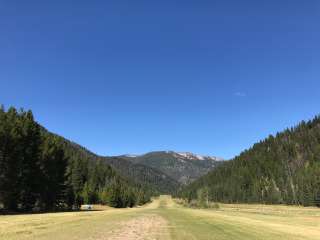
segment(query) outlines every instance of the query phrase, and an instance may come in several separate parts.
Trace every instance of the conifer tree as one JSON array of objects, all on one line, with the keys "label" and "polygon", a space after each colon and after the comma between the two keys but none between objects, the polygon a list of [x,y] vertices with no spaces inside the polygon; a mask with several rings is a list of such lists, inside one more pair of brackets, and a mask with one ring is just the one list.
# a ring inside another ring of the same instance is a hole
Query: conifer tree
[{"label": "conifer tree", "polygon": [[12,211],[17,210],[20,196],[20,189],[18,176],[19,176],[21,168],[20,169],[21,151],[21,133],[18,122],[18,114],[15,108],[10,108],[5,114],[2,110],[1,116],[2,115],[0,124],[1,126],[1,138],[0,140],[1,144],[0,146],[2,154],[1,161],[1,174],[0,189],[2,201],[5,209]]},{"label": "conifer tree", "polygon": [[20,144],[21,148],[21,152],[19,157],[20,161],[19,183],[20,185],[19,187],[21,191],[20,194],[20,198],[22,209],[29,211],[33,208],[36,201],[39,197],[41,189],[39,179],[41,179],[40,162],[41,148],[41,137],[39,125],[34,121],[32,111],[25,112],[27,113],[22,112],[20,113],[21,135]]},{"label": "conifer tree", "polygon": [[56,137],[45,136],[42,144],[41,167],[42,173],[42,177],[41,200],[43,205],[46,210],[53,210],[62,204],[67,203],[66,196],[67,192],[66,181],[66,171],[68,160],[66,157],[61,145],[58,141]]}]

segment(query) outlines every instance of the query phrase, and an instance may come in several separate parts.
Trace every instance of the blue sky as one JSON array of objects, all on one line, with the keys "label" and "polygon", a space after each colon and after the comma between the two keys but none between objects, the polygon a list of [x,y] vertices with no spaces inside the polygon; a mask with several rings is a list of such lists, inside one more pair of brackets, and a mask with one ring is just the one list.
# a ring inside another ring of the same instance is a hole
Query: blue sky
[{"label": "blue sky", "polygon": [[27,1],[1,0],[0,8],[0,103],[33,110],[37,120],[48,129],[76,142],[101,155],[114,155],[128,153],[142,153],[154,150],[192,151],[197,153],[231,158],[261,139],[320,113],[320,28],[320,2],[316,0],[302,1],[247,1],[229,0],[211,1]]}]

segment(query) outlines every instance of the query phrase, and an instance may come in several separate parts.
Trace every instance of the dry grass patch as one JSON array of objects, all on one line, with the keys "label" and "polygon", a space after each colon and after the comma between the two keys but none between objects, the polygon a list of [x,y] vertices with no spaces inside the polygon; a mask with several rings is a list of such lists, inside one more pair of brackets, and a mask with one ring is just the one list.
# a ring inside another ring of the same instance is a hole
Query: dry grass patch
[{"label": "dry grass patch", "polygon": [[109,208],[104,211],[61,213],[27,215],[7,216],[0,216],[0,239],[11,240],[101,240],[114,239],[118,240],[125,239],[131,240],[136,239],[183,240],[187,239],[206,240],[305,240],[320,240],[320,209],[289,206],[284,206],[233,204],[220,204],[221,208],[217,210],[205,209],[190,209],[174,202],[170,196],[161,196],[145,206],[131,209],[115,209]]}]

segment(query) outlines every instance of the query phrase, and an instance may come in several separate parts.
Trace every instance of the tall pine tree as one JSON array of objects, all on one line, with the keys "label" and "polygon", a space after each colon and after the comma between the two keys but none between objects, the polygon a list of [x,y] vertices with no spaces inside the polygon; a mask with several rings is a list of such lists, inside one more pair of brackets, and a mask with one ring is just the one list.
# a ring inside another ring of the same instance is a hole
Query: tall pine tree
[{"label": "tall pine tree", "polygon": [[58,207],[64,205],[62,204],[67,203],[66,198],[67,191],[66,182],[66,171],[68,160],[65,156],[64,152],[61,145],[56,137],[45,136],[42,146],[41,167],[42,173],[42,177],[41,200],[44,209],[49,210],[53,210]]}]

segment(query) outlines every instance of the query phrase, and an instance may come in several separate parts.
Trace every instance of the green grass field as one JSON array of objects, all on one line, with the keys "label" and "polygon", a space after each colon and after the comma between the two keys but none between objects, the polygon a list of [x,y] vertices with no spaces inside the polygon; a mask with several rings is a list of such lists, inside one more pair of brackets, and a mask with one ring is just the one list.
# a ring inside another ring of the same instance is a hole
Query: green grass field
[{"label": "green grass field", "polygon": [[144,207],[129,209],[114,209],[108,208],[104,211],[44,214],[5,216],[0,216],[0,239],[11,240],[17,239],[62,240],[76,240],[87,239],[91,240],[120,239],[204,239],[230,240],[234,239],[241,240],[260,240],[281,240],[297,240],[320,239],[320,209],[311,208],[280,206],[250,205],[221,205],[220,210],[202,210],[186,208],[176,204],[169,196],[162,196]]}]

